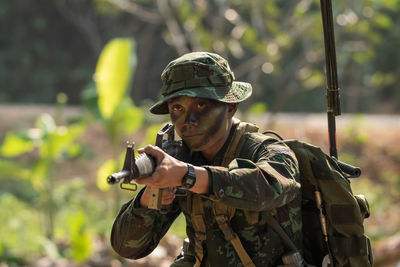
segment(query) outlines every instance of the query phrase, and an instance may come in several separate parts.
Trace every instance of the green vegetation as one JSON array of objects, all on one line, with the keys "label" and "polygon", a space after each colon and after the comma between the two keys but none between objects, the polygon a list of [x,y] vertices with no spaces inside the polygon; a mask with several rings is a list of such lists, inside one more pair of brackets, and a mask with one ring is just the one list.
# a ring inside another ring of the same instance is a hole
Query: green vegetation
[{"label": "green vegetation", "polygon": [[[320,5],[319,0],[305,0],[294,2],[281,0],[265,1],[207,1],[203,0],[195,1],[172,0],[163,1],[123,0],[64,0],[26,3],[22,0],[4,1],[0,4],[0,20],[4,26],[0,28],[0,40],[4,47],[0,52],[0,78],[2,86],[0,93],[0,102],[29,103],[54,103],[58,92],[66,92],[70,104],[81,104],[80,94],[84,88],[92,86],[93,68],[102,49],[111,38],[130,36],[136,38],[138,67],[135,71],[135,78],[129,87],[133,89],[129,93],[138,105],[156,100],[161,83],[160,74],[165,65],[173,58],[186,52],[204,50],[220,53],[228,59],[238,79],[253,83],[254,96],[246,105],[258,102],[266,103],[270,112],[287,111],[320,112],[325,110],[325,103],[320,99],[325,95],[324,50]],[[358,0],[353,2],[338,0],[333,3],[339,84],[342,90],[343,112],[361,112],[388,113],[400,111],[400,96],[396,80],[399,75],[399,54],[397,50],[400,41],[399,20],[400,0]]]},{"label": "green vegetation", "polygon": [[[32,127],[14,128],[0,135],[0,264],[4,262],[12,266],[29,265],[41,258],[65,259],[81,265],[93,259],[100,242],[110,251],[109,242],[110,229],[121,204],[132,198],[135,193],[121,191],[118,186],[110,187],[106,182],[107,175],[121,169],[125,153],[124,140],[138,141],[138,147],[154,143],[156,133],[168,117],[154,118],[145,111],[156,98],[161,84],[160,73],[169,60],[180,54],[194,50],[205,50],[217,52],[228,58],[238,80],[252,82],[255,96],[242,106],[239,114],[250,119],[268,111],[272,114],[283,111],[319,112],[325,110],[324,96],[325,92],[324,61],[319,1],[305,0],[294,2],[281,0],[267,1],[187,1],[179,0],[161,1],[63,0],[33,3],[20,0],[0,2],[0,40],[4,45],[0,53],[0,103],[56,103],[55,115],[41,114]],[[353,2],[338,0],[334,3],[334,10],[339,77],[342,87],[343,112],[367,112],[399,113],[400,109],[400,96],[395,77],[399,76],[399,55],[396,51],[400,41],[399,20],[399,0],[360,0]],[[375,241],[396,233],[400,219],[397,213],[400,196],[399,170],[400,154],[397,137],[391,139],[389,130],[365,132],[372,126],[366,125],[363,115],[356,115],[350,125],[340,133],[340,159],[363,168],[363,179],[352,180],[353,191],[365,194],[371,206],[372,216],[366,223],[366,231]],[[81,105],[81,113],[67,121],[64,110],[68,99],[68,104]],[[173,233],[183,237],[185,229],[184,219],[181,215],[171,228]],[[104,134],[101,152],[95,151],[90,141],[97,138],[99,133]],[[78,175],[71,171],[75,169],[82,170]],[[135,36],[134,40],[120,36]],[[91,167],[82,168],[85,163]]]},{"label": "green vegetation", "polygon": [[4,223],[1,225],[0,261],[13,262],[29,262],[39,255],[46,255],[53,259],[62,258],[72,259],[79,264],[92,257],[94,239],[99,236],[107,236],[113,219],[122,204],[121,192],[118,187],[114,187],[114,195],[109,196],[109,200],[103,202],[97,197],[89,193],[87,186],[82,178],[69,178],[65,180],[58,180],[58,170],[62,169],[68,159],[80,159],[87,160],[83,146],[78,140],[94,120],[98,121],[103,127],[112,146],[112,158],[98,167],[98,188],[105,192],[110,188],[104,179],[111,173],[120,169],[122,156],[119,144],[123,138],[123,134],[130,134],[142,127],[143,119],[142,111],[136,107],[126,94],[132,72],[134,71],[135,61],[134,41],[129,39],[114,39],[106,46],[100,56],[95,72],[96,92],[90,92],[91,88],[83,94],[88,111],[86,115],[72,123],[57,126],[56,121],[61,121],[63,107],[66,103],[66,96],[62,94],[57,97],[58,101],[56,114],[58,118],[54,119],[50,114],[43,114],[37,119],[36,127],[19,132],[8,131],[0,148],[1,155],[5,158],[0,163],[1,181],[5,181],[6,187],[0,191],[0,209],[6,211],[0,216]]}]

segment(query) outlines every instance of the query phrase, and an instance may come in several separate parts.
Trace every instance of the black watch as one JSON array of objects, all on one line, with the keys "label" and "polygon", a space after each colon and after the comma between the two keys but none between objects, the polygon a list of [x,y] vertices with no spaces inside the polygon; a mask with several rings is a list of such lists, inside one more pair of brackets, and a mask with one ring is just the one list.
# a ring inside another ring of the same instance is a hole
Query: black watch
[{"label": "black watch", "polygon": [[182,180],[182,184],[179,188],[188,190],[189,189],[193,187],[196,182],[196,177],[194,168],[192,164],[187,163],[188,169],[187,173],[183,176]]}]

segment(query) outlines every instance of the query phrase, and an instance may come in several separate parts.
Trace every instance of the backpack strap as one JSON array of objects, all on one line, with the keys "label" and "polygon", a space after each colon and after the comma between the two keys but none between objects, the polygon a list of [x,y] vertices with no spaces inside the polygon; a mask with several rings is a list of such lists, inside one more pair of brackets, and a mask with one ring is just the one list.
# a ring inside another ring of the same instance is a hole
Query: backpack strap
[{"label": "backpack strap", "polygon": [[[234,231],[229,223],[234,215],[236,209],[218,202],[214,202],[213,209],[218,226],[223,233],[226,240],[231,242],[231,243],[242,263],[246,267],[255,267],[255,265],[244,248],[238,236]],[[202,205],[200,196],[194,193],[192,203],[192,210],[191,217],[195,233],[195,237],[196,267],[200,266],[204,254],[202,245],[206,238],[206,229],[204,221],[204,211]],[[232,160],[238,157],[239,154],[245,141],[244,134],[250,132],[258,132],[258,127],[253,124],[240,122],[237,118],[233,118],[234,122],[239,124],[223,157],[221,166],[227,167]],[[285,246],[295,251],[296,249],[293,243],[276,220],[268,212],[266,223],[277,232]],[[251,220],[251,223],[255,223],[258,219],[259,213],[250,212],[246,212],[246,218]],[[270,170],[275,175],[280,174],[273,170]]]},{"label": "backpack strap", "polygon": [[[255,266],[250,257],[244,248],[238,236],[234,231],[229,223],[231,219],[234,215],[236,209],[218,202],[214,202],[213,208],[216,220],[220,229],[223,233],[226,240],[230,241],[232,245],[240,259],[243,265],[247,267],[251,267]],[[226,151],[222,160],[221,166],[227,167],[232,160],[238,156],[240,152],[245,141],[243,137],[245,133],[250,132],[257,132],[259,128],[253,124],[240,122],[240,120],[233,118],[234,123],[239,123],[228,147]],[[258,218],[258,212],[257,215]]]},{"label": "backpack strap", "polygon": [[241,122],[237,118],[233,118],[233,122],[235,123],[239,123],[236,130],[226,151],[222,161],[221,166],[227,167],[230,162],[239,155],[240,152],[242,147],[245,140],[242,137],[245,133],[250,132],[257,132],[259,128],[255,125],[254,124]]},{"label": "backpack strap", "polygon": [[201,264],[202,260],[204,256],[203,245],[203,243],[206,239],[206,228],[204,220],[204,212],[201,200],[200,195],[196,194],[193,194],[192,199],[192,205],[191,218],[193,226],[195,233],[195,240],[194,245],[196,262],[194,266],[199,267]]},{"label": "backpack strap", "polygon": [[219,227],[223,233],[226,240],[230,241],[235,250],[239,257],[242,263],[246,267],[255,267],[255,266],[248,254],[244,248],[237,234],[233,230],[229,222],[233,216],[235,212],[235,208],[225,205],[218,203],[214,203],[214,211],[215,217]]},{"label": "backpack strap", "polygon": [[281,240],[284,245],[288,250],[289,251],[298,251],[297,247],[295,245],[287,234],[279,223],[274,217],[274,215],[278,212],[274,209],[266,213],[266,222],[279,236]]}]

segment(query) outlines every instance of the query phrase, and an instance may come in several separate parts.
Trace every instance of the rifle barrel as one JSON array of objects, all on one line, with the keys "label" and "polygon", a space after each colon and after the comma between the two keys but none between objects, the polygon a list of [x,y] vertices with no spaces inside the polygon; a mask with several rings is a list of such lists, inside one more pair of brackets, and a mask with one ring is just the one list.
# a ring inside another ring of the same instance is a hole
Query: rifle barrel
[{"label": "rifle barrel", "polygon": [[320,0],[324,35],[326,66],[327,88],[327,105],[328,127],[329,137],[330,155],[337,158],[336,126],[335,116],[341,115],[340,100],[340,96],[338,83],[335,45],[334,30],[332,10],[332,5],[331,0]]}]

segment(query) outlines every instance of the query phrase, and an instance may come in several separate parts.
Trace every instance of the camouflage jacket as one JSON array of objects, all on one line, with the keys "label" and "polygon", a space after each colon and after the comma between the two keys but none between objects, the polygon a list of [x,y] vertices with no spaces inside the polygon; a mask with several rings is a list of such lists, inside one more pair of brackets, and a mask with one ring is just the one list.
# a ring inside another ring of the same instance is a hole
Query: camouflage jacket
[{"label": "camouflage jacket", "polygon": [[[256,266],[275,266],[280,263],[280,256],[286,251],[278,235],[266,224],[265,217],[266,212],[276,209],[276,217],[289,236],[300,249],[301,247],[301,198],[300,185],[297,180],[299,176],[297,161],[292,151],[284,145],[259,133],[248,133],[238,158],[234,159],[227,168],[219,166],[223,160],[224,154],[238,124],[234,124],[229,137],[223,148],[219,152],[213,162],[209,162],[199,153],[193,153],[189,162],[195,165],[205,167],[209,172],[211,180],[210,192],[201,196],[205,215],[206,237],[202,266],[243,266],[231,243],[225,239],[215,219],[213,211],[213,203],[217,201],[236,208],[235,213],[231,220],[231,226],[238,235],[244,247]],[[111,243],[115,251],[125,258],[137,259],[144,257],[153,251],[178,215],[183,212],[187,225],[187,234],[190,240],[189,249],[193,251],[194,237],[194,230],[190,215],[191,209],[191,193],[184,197],[176,197],[173,203],[173,210],[167,214],[161,214],[157,211],[141,207],[139,202],[143,189],[135,199],[123,205],[114,223],[111,236]],[[248,214],[257,214],[257,220],[249,221]],[[272,176],[271,167],[280,174]]]}]

